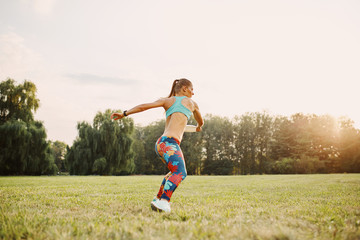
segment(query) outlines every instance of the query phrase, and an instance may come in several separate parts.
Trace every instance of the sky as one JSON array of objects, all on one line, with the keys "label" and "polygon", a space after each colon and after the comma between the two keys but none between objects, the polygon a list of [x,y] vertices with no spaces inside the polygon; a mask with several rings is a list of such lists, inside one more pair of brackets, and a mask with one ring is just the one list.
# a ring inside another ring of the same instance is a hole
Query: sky
[{"label": "sky", "polygon": [[[355,127],[360,128],[360,112],[357,105],[360,101],[359,87],[360,75],[360,1],[334,0],[192,0],[175,1],[163,0],[156,1],[140,0],[127,1],[123,0],[0,0],[0,82],[10,77],[20,83],[28,79],[36,84],[41,105],[34,118],[44,122],[49,141],[59,140],[71,145],[77,136],[76,124],[84,120],[91,123],[97,112],[103,112],[107,109],[129,109],[141,103],[151,102],[168,95],[173,81],[179,78],[187,78],[192,81],[195,94],[193,98],[198,104],[203,115],[212,114],[231,118],[249,112],[266,111],[274,115],[290,116],[296,113],[323,115],[327,114],[337,117],[344,116],[353,120]],[[164,118],[164,111],[159,108],[131,116],[137,125],[145,125]]]}]

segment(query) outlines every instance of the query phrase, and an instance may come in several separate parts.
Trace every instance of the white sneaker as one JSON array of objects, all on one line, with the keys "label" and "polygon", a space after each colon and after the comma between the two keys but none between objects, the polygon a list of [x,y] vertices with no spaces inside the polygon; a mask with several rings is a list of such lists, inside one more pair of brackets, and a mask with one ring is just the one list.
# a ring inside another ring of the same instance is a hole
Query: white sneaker
[{"label": "white sneaker", "polygon": [[152,210],[157,211],[156,207],[152,204],[154,203],[160,200],[160,199],[155,196],[151,202],[151,206]]},{"label": "white sneaker", "polygon": [[161,212],[163,211],[168,213],[171,212],[170,205],[170,204],[167,200],[163,200],[155,199],[151,202],[151,206],[152,210]]}]

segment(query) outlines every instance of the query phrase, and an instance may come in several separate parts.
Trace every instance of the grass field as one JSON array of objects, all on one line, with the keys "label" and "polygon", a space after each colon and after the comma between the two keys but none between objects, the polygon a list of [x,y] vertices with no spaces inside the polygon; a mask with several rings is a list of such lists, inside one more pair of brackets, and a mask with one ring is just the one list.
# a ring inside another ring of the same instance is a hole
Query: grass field
[{"label": "grass field", "polygon": [[7,239],[360,239],[360,174],[334,174],[329,175],[270,175],[248,176],[189,176],[179,187],[172,197],[172,210],[171,214],[152,212],[150,206],[150,202],[160,186],[162,176],[130,176],[112,177],[90,176],[86,177],[74,176],[50,177],[0,177],[0,239]]}]

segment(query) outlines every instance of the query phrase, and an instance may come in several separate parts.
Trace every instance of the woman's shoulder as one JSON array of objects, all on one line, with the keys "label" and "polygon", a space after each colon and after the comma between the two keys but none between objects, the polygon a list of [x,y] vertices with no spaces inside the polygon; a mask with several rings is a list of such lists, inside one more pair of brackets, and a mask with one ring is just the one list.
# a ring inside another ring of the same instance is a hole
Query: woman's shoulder
[{"label": "woman's shoulder", "polygon": [[162,98],[161,98],[164,103],[165,110],[166,109],[167,109],[175,102],[175,98],[173,97],[164,97]]},{"label": "woman's shoulder", "polygon": [[174,101],[175,98],[173,96],[171,97],[163,97],[159,99],[161,99],[166,102],[173,101]]},{"label": "woman's shoulder", "polygon": [[182,102],[182,104],[193,112],[197,106],[196,102],[190,98],[184,98]]},{"label": "woman's shoulder", "polygon": [[170,101],[174,98],[172,97],[161,97],[157,100],[160,101]]},{"label": "woman's shoulder", "polygon": [[187,97],[186,99],[185,97],[185,101],[187,101],[195,105],[197,105],[195,101],[192,99]]}]

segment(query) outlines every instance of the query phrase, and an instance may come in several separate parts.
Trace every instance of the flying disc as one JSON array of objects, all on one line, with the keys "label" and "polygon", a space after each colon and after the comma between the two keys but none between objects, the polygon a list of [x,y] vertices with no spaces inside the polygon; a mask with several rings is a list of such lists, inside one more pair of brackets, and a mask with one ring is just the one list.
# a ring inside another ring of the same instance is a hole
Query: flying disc
[{"label": "flying disc", "polygon": [[193,125],[186,125],[185,130],[185,132],[196,132],[196,129],[197,127]]}]

